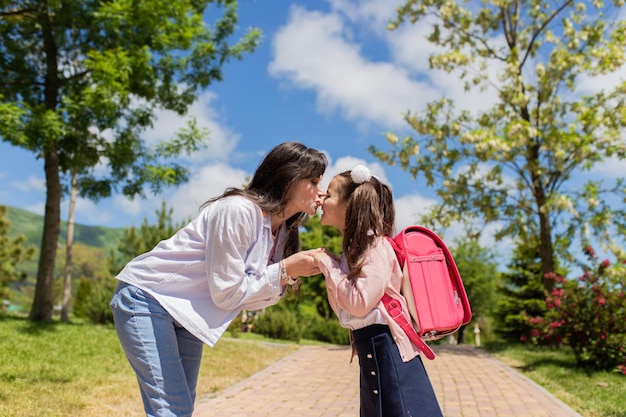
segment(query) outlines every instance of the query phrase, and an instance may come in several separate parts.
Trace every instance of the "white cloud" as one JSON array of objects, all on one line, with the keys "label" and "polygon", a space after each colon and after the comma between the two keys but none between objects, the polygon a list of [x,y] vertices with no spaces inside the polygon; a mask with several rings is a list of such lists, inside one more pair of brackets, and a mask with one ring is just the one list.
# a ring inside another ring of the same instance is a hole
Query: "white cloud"
[{"label": "white cloud", "polygon": [[[189,108],[189,114],[196,117],[198,127],[210,130],[210,137],[206,148],[202,149],[190,156],[181,154],[180,158],[188,162],[187,167],[190,173],[189,182],[175,189],[167,189],[160,195],[155,196],[146,190],[146,198],[136,197],[132,199],[117,193],[107,205],[113,207],[107,216],[92,203],[84,200],[75,208],[82,222],[92,222],[96,224],[105,224],[114,218],[113,211],[125,217],[133,219],[132,223],[138,225],[146,218],[152,221],[156,212],[161,209],[162,201],[166,200],[168,208],[173,208],[173,220],[177,222],[197,214],[199,206],[211,197],[221,194],[229,186],[241,186],[244,182],[247,174],[229,166],[224,162],[215,162],[233,159],[233,152],[239,141],[239,135],[229,129],[215,107],[216,95],[210,92],[199,95],[198,100]],[[172,138],[176,131],[184,127],[187,119],[172,112],[158,111],[155,126],[143,135],[148,145],[152,146]],[[103,159],[95,168],[95,175],[106,176],[109,172],[107,159]]]},{"label": "white cloud", "polygon": [[[114,206],[124,213],[132,215],[138,215],[145,211],[145,207],[147,200],[142,199],[138,198],[131,199],[123,195],[119,194],[113,197]],[[149,204],[153,205],[154,203]]]},{"label": "white cloud", "polygon": [[36,192],[41,193],[46,193],[45,179],[40,177],[30,176],[22,181],[15,181],[11,183],[12,187],[24,193]]},{"label": "white cloud", "polygon": [[401,0],[356,0],[329,0],[332,10],[341,14],[347,19],[351,21],[363,23],[362,28],[379,34],[384,33],[388,22],[395,19],[397,14],[396,9],[405,2]]},{"label": "white cloud", "polygon": [[113,206],[122,213],[136,219],[135,225],[138,225],[145,217],[152,221],[156,212],[160,210],[163,201],[165,201],[168,209],[173,209],[172,220],[177,223],[196,216],[201,205],[211,198],[220,195],[229,187],[241,187],[253,174],[219,163],[194,170],[191,175],[188,182],[175,189],[167,190],[162,194],[155,196],[148,193],[145,199],[140,198],[130,199],[122,195],[115,195]]},{"label": "white cloud", "polygon": [[186,117],[182,117],[174,112],[161,110],[156,112],[156,121],[153,128],[144,133],[147,143],[156,144],[172,139],[177,131],[185,127],[187,122],[191,117],[195,117],[198,127],[207,129],[211,134],[206,148],[201,149],[189,157],[185,155],[180,156],[196,163],[208,160],[226,160],[236,146],[239,140],[239,136],[228,129],[220,113],[215,109],[216,95],[211,92],[203,92],[190,107]]},{"label": "white cloud", "polygon": [[224,164],[215,164],[206,166],[193,174],[188,183],[184,184],[172,193],[166,200],[169,207],[174,208],[174,221],[180,221],[189,217],[194,217],[198,214],[200,206],[208,200],[221,194],[229,187],[242,187],[250,178],[252,174],[239,169],[234,168]]},{"label": "white cloud", "polygon": [[45,202],[39,202],[32,204],[25,207],[23,208],[26,210],[33,213],[38,214],[42,216],[45,214]]},{"label": "white cloud", "polygon": [[623,83],[626,76],[626,66],[622,66],[619,70],[606,74],[595,76],[583,75],[578,78],[577,85],[576,95],[586,95],[598,93],[600,91],[608,92],[613,90],[621,84]]},{"label": "white cloud", "polygon": [[399,231],[408,226],[419,224],[419,220],[421,216],[427,213],[436,202],[434,199],[415,194],[401,197],[395,199],[396,219],[396,231]]},{"label": "white cloud", "polygon": [[[93,224],[98,225],[106,224],[117,214],[103,208],[104,207],[95,202],[87,199],[78,198],[76,199],[75,214],[75,218],[81,217],[81,223]],[[62,220],[66,221],[68,217],[67,211],[69,203],[67,200],[62,203]]]},{"label": "white cloud", "polygon": [[611,157],[613,158],[608,158],[602,162],[595,165],[591,171],[591,174],[595,174],[603,176],[609,178],[622,178],[626,176],[626,160],[623,159],[621,160],[616,157]]},{"label": "white cloud", "polygon": [[361,55],[361,46],[350,41],[351,35],[345,26],[345,22],[339,15],[308,11],[298,6],[292,7],[289,22],[278,31],[273,41],[273,59],[269,66],[269,74],[297,88],[312,90],[316,93],[318,111],[323,114],[331,114],[338,110],[345,118],[358,122],[373,122],[389,127],[404,127],[403,116],[408,109],[417,108],[423,103],[436,97],[437,93],[429,84],[411,79],[406,71],[390,62],[377,62],[369,61]]},{"label": "white cloud", "polygon": [[[417,24],[405,23],[394,31],[388,31],[386,27],[389,20],[395,17],[396,3],[371,0],[359,1],[331,0],[332,12],[309,11],[299,6],[292,7],[289,22],[278,31],[273,40],[273,59],[269,66],[269,72],[286,86],[298,89],[315,91],[318,113],[329,115],[338,112],[346,119],[354,122],[361,130],[369,128],[372,123],[391,129],[406,129],[403,117],[408,112],[421,112],[427,103],[442,97],[452,99],[458,109],[468,109],[474,113],[490,108],[498,99],[498,92],[491,85],[481,92],[474,90],[467,93],[459,74],[432,70],[429,66],[429,56],[438,50],[426,40],[432,26],[428,18]],[[377,38],[374,43],[380,42],[388,48],[381,47],[383,59],[374,60],[362,46],[372,44],[368,38],[372,36]],[[492,63],[488,68],[493,75],[490,80],[497,80],[498,65]],[[364,35],[362,45],[355,34]],[[500,45],[503,41],[493,38],[494,45]]]},{"label": "white cloud", "polygon": [[[216,108],[217,95],[212,92],[200,93],[197,99],[189,108],[186,116],[181,116],[174,112],[163,110],[156,110],[154,126],[143,133],[142,137],[148,146],[154,146],[173,139],[177,132],[186,127],[189,120],[195,117],[198,129],[208,129],[209,137],[205,147],[200,149],[191,155],[181,154],[178,158],[199,165],[211,161],[226,161],[239,142],[240,136],[228,128],[223,116]],[[106,176],[110,171],[108,158],[101,158],[99,162],[93,169],[96,176]],[[114,138],[111,129],[99,133],[112,142]],[[92,127],[91,129],[94,133],[98,130]]]},{"label": "white cloud", "polygon": [[[398,29],[384,34],[385,40],[388,44],[392,57],[395,66],[406,68],[415,78],[427,80],[433,90],[437,92],[434,96],[422,101],[422,105],[434,98],[445,97],[453,101],[457,109],[464,109],[476,113],[491,108],[499,99],[497,90],[489,84],[483,92],[475,88],[470,91],[465,91],[464,83],[458,71],[448,73],[442,70],[434,70],[430,68],[429,57],[433,54],[441,52],[441,48],[427,41],[427,37],[431,32],[434,19],[429,17],[421,19],[419,24],[412,24],[408,21],[400,25]],[[497,83],[499,72],[504,68],[503,64],[491,60],[488,65],[489,83]],[[503,39],[499,38],[493,38],[489,41],[496,48],[504,44]],[[422,109],[423,105],[418,108],[412,108],[413,111]],[[479,63],[475,63],[473,67],[478,67]],[[472,54],[471,50],[465,52]]]}]

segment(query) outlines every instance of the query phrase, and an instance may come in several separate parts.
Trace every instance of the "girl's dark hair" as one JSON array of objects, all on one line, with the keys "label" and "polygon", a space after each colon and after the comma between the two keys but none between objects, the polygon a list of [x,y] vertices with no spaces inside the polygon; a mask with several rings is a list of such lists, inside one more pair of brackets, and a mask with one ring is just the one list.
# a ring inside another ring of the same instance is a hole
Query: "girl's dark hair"
[{"label": "girl's dark hair", "polygon": [[367,181],[360,184],[355,183],[352,179],[349,170],[337,175],[336,179],[340,181],[339,185],[340,201],[347,204],[344,235],[343,240],[343,253],[345,254],[350,271],[348,278],[353,279],[360,273],[368,247],[372,244],[377,237],[384,236],[392,236],[394,231],[395,213],[392,191],[388,186],[373,176]]},{"label": "girl's dark hair", "polygon": [[[251,200],[259,206],[262,210],[271,215],[283,213],[288,202],[287,197],[290,190],[299,180],[320,177],[326,171],[327,159],[326,155],[317,150],[310,148],[298,142],[286,142],[278,145],[268,152],[257,168],[250,183],[243,189],[233,187],[226,189],[223,194],[204,203],[202,207],[220,199],[231,196],[243,196]],[[286,257],[300,250],[299,235],[298,230],[300,225],[307,217],[306,213],[301,212],[293,215],[285,222],[289,231],[283,256]]]}]

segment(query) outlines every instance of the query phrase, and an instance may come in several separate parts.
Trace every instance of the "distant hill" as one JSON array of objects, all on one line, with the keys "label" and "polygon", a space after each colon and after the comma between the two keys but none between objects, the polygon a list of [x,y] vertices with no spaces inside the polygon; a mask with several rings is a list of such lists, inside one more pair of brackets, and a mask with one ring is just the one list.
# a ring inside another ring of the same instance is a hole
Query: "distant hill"
[{"label": "distant hill", "polygon": [[[26,280],[14,282],[11,286],[12,290],[11,301],[14,311],[28,312],[32,299],[37,272],[40,247],[43,228],[43,216],[15,207],[7,206],[7,218],[10,223],[9,230],[9,236],[23,235],[26,239],[25,246],[35,246],[35,255],[32,259],[21,263],[20,268],[27,276]],[[119,239],[124,233],[124,229],[75,224],[74,243],[86,246],[82,251],[87,251],[89,259],[100,259],[104,253],[108,253],[108,249],[116,247]],[[57,254],[57,263],[56,267],[57,273],[64,263],[58,260],[63,257],[67,233],[67,224],[64,220],[61,225],[61,230],[59,240],[59,247],[63,252]]]},{"label": "distant hill", "polygon": [[[25,235],[27,243],[35,245],[38,251],[41,244],[41,239],[43,228],[43,216],[15,207],[7,206],[7,217],[10,223],[9,236]],[[88,226],[75,224],[74,235],[74,242],[79,242],[92,247],[105,249],[111,247],[116,246],[118,240],[124,233],[124,229],[116,228],[110,228],[98,226]],[[62,221],[59,243],[64,245],[67,235],[67,222]]]}]

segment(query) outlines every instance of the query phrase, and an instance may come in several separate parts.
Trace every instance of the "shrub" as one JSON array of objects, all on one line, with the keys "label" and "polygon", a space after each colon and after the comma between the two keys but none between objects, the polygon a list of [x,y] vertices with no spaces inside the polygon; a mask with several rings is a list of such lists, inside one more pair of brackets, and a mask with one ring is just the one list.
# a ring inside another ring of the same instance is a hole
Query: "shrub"
[{"label": "shrub", "polygon": [[583,265],[583,274],[577,282],[551,273],[546,278],[553,279],[555,284],[552,293],[545,299],[548,310],[544,317],[528,318],[534,326],[532,335],[534,340],[558,345],[562,343],[569,345],[573,349],[577,363],[582,367],[603,370],[616,369],[626,375],[626,268],[625,261],[612,265],[608,259],[599,262],[593,248],[587,247],[584,251],[592,265]]},{"label": "shrub", "polygon": [[319,316],[311,316],[312,317],[303,320],[302,333],[302,337],[306,339],[319,341],[342,345],[349,344],[349,331],[341,326],[337,318],[325,319]]},{"label": "shrub", "polygon": [[278,307],[266,309],[264,313],[260,314],[254,322],[252,330],[255,333],[261,334],[267,337],[283,340],[295,341],[299,341],[301,337],[301,331],[296,314],[286,309],[282,309]]},{"label": "shrub", "polygon": [[106,324],[107,323],[113,323],[113,315],[110,306],[110,301],[118,281],[112,277],[106,278],[90,280],[86,278],[81,278],[77,291],[76,299],[74,307],[74,316],[87,319],[94,323]]},{"label": "shrub", "polygon": [[230,333],[232,338],[239,338],[239,337],[241,333],[243,324],[242,321],[241,313],[237,315],[237,316],[229,325],[227,329]]}]

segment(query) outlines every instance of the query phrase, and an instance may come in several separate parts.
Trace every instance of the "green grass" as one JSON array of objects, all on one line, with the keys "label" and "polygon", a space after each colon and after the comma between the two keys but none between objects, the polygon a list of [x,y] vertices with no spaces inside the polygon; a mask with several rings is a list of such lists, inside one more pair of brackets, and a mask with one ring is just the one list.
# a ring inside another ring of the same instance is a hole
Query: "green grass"
[{"label": "green grass", "polygon": [[[143,412],[135,377],[122,351],[113,327],[88,324],[33,324],[22,318],[0,316],[0,416],[7,417],[46,416],[142,416]],[[264,343],[224,337],[212,348],[206,347],[200,374],[197,393],[198,399],[225,388],[257,372],[298,349],[298,345],[292,344]]]},{"label": "green grass", "polygon": [[[88,324],[33,324],[23,318],[0,316],[0,417],[48,416],[143,416],[142,407],[134,375],[120,347],[113,327]],[[534,380],[585,417],[626,417],[626,376],[610,372],[587,373],[575,368],[574,356],[567,350],[555,351],[516,346],[499,346],[489,348],[490,354]],[[240,333],[238,338],[223,337],[214,348],[206,347],[198,385],[198,398],[205,397],[234,384],[261,370],[297,350],[299,346],[292,343],[271,341],[255,334]]]},{"label": "green grass", "polygon": [[515,345],[492,347],[490,353],[506,364],[516,369],[545,388],[565,403],[585,417],[626,417],[626,376],[615,372],[587,372],[576,367],[574,355],[569,348],[554,350]]}]

